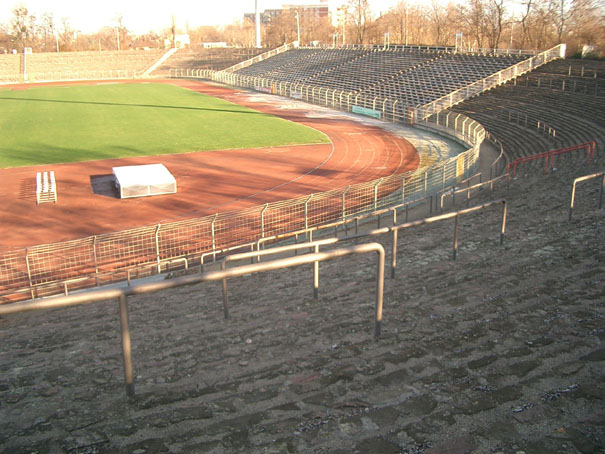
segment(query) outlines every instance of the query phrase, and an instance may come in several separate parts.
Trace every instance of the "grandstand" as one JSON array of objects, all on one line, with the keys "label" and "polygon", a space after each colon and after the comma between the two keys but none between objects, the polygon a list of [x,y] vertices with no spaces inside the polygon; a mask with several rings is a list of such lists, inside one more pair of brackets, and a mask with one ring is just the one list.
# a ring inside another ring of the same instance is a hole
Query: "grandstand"
[{"label": "grandstand", "polygon": [[441,49],[419,49],[411,47],[399,47],[391,49],[377,48],[361,49],[353,48],[331,49],[302,48],[290,50],[259,63],[236,71],[236,75],[260,77],[280,82],[298,83],[337,90],[344,90],[367,97],[389,99],[411,107],[419,107],[474,82],[529,58],[527,55],[510,55],[500,56],[459,54]]},{"label": "grandstand", "polygon": [[[455,223],[441,222],[410,228],[400,235],[396,275],[384,283],[384,316],[380,338],[372,337],[376,259],[367,255],[322,262],[319,300],[313,299],[311,266],[275,271],[229,280],[230,320],[223,320],[220,285],[203,283],[129,297],[136,394],[125,400],[114,301],[2,318],[5,373],[0,380],[0,417],[6,422],[0,444],[6,452],[301,452],[431,454],[460,453],[596,453],[605,451],[603,339],[605,315],[603,306],[605,223],[600,180],[583,183],[572,220],[568,218],[571,184],[580,176],[603,171],[603,62],[583,64],[557,59],[528,74],[490,86],[427,117],[443,132],[467,142],[471,123],[477,139],[485,128],[493,143],[482,143],[481,182],[464,201],[445,205],[448,211],[506,198],[508,217],[503,245],[498,243],[502,213],[494,208],[456,218]],[[301,49],[286,56],[289,51],[232,73],[206,74],[235,81],[245,87],[266,88],[344,110],[342,91],[373,99],[393,99],[416,109],[525,60],[519,56],[456,55],[443,51],[419,51],[413,63],[401,52],[384,58],[384,70],[371,82],[369,65],[380,65],[387,51],[357,49],[331,53],[316,49]],[[517,176],[485,183],[493,174],[500,150],[499,175],[511,161],[546,150],[595,140],[597,157],[589,162],[584,151],[558,157],[554,169],[543,175],[544,160],[518,168]],[[342,225],[324,231],[323,236],[339,235],[340,243],[321,250],[379,241],[387,251],[387,263],[391,263],[391,236],[385,233],[345,239]],[[454,171],[455,179],[445,187],[446,173],[439,161],[430,167],[444,184],[434,184],[433,197],[473,184]],[[397,215],[419,221],[435,215],[433,199],[400,209]],[[362,233],[378,227],[381,217],[368,215]],[[451,255],[452,231],[461,233],[456,261]],[[322,88],[319,92],[301,90],[300,85]],[[393,109],[391,120],[406,120]],[[432,126],[416,115],[420,127]],[[402,193],[400,187],[379,197]]]},{"label": "grandstand", "polygon": [[169,75],[170,70],[191,68],[209,70],[223,70],[243,61],[247,60],[267,51],[267,49],[247,48],[206,48],[201,45],[195,45],[190,47],[179,49],[165,62],[152,72],[157,76],[164,76]]},{"label": "grandstand", "polygon": [[[141,76],[165,55],[168,51],[160,49],[144,50],[68,52],[55,52],[23,54],[0,54],[0,84],[4,83],[31,82],[65,80],[133,78]],[[168,74],[168,68],[176,68],[189,66],[217,70],[224,69],[264,51],[259,49],[221,48],[206,49],[195,47],[178,50],[171,58],[169,64],[160,64],[158,68],[154,68],[154,74],[158,76]]]},{"label": "grandstand", "polygon": [[[605,132],[602,121],[605,116],[605,89],[599,88],[598,92],[581,89],[573,91],[574,82],[584,88],[591,84],[595,87],[605,86],[605,66],[592,63],[589,70],[585,68],[584,62],[576,62],[572,60],[555,60],[539,68],[538,72],[529,74],[455,106],[451,110],[462,113],[481,123],[495,140],[503,144],[508,159],[593,140],[597,141],[601,150],[605,143]],[[568,79],[566,90],[561,82],[562,76]],[[545,81],[558,80],[554,85]],[[570,80],[568,74],[577,74]],[[584,71],[584,78],[578,75]],[[538,85],[537,80],[543,81]]]}]

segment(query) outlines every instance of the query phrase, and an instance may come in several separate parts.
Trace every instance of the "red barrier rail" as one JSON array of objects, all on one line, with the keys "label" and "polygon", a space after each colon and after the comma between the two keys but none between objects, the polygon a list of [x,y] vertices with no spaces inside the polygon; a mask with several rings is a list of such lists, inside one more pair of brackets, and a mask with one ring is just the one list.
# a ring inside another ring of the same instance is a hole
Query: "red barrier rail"
[{"label": "red barrier rail", "polygon": [[554,156],[581,150],[586,150],[587,154],[587,162],[588,164],[592,158],[593,160],[596,149],[596,141],[591,142],[587,142],[564,148],[552,150],[534,155],[518,158],[507,165],[507,175],[510,175],[510,168],[513,167],[513,172],[512,177],[516,176],[516,171],[519,164],[541,159],[545,159],[544,173],[548,174],[548,167],[553,168]]}]

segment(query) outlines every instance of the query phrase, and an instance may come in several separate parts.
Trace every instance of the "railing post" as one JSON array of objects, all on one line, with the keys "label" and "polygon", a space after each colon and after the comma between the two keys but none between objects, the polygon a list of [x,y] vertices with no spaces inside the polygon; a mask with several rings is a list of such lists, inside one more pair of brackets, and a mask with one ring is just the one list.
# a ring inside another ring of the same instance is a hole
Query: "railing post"
[{"label": "railing post", "polygon": [[507,201],[503,199],[503,206],[502,219],[500,237],[500,246],[501,244],[502,246],[506,228],[507,210]]},{"label": "railing post", "polygon": [[131,353],[131,341],[129,329],[128,318],[127,298],[125,294],[121,294],[119,298],[120,323],[121,325],[121,338],[123,357],[125,382],[126,392],[127,396],[133,396],[135,393],[135,386],[133,380],[133,371]]},{"label": "railing post", "polygon": [[[227,280],[228,279],[224,278],[220,281],[222,281],[223,304],[224,314],[224,318],[227,319],[229,318],[228,291],[227,293]],[[226,262],[222,261],[220,266],[221,270],[221,271],[225,271],[226,267]]]},{"label": "railing post", "polygon": [[600,191],[599,198],[599,202],[598,209],[601,210],[602,208],[603,197],[603,193],[605,190],[605,171],[602,176],[601,186]]},{"label": "railing post", "polygon": [[454,236],[453,247],[453,255],[452,260],[456,260],[458,245],[458,241],[459,221],[459,215],[456,215],[455,218]]},{"label": "railing post", "polygon": [[395,278],[395,272],[397,264],[397,251],[398,233],[398,229],[393,227],[392,232],[393,232],[392,239],[392,253],[391,274],[391,278]]},{"label": "railing post", "polygon": [[[314,270],[313,289],[313,293],[314,299],[318,299],[319,297],[318,288],[319,290],[319,262],[315,260],[314,265]],[[319,253],[319,245],[315,245],[314,247],[314,251],[315,253]]]},{"label": "railing post", "polygon": [[424,174],[424,190],[425,196],[428,192],[428,169],[427,169]]},{"label": "railing post", "polygon": [[384,266],[385,258],[384,249],[377,250],[377,264],[376,287],[376,314],[374,334],[375,338],[380,337],[381,331],[382,312],[383,306],[384,278]]}]

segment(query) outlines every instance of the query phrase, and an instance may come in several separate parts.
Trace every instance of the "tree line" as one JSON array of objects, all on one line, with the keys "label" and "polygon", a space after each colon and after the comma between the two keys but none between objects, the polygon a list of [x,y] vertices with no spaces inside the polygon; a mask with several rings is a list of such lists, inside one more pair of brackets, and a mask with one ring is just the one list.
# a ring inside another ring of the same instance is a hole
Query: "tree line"
[{"label": "tree line", "polygon": [[[568,44],[568,55],[580,53],[585,45],[593,46],[596,57],[605,53],[605,3],[601,0],[402,0],[389,10],[378,15],[372,12],[369,0],[350,0],[328,17],[317,17],[312,14],[300,14],[297,20],[295,9],[284,10],[262,28],[262,42],[265,47],[274,47],[300,39],[302,45],[336,45],[349,44],[458,46],[467,49],[546,49],[563,42]],[[225,42],[230,46],[253,47],[255,43],[254,24],[247,20],[237,21],[230,25],[221,27],[205,26],[184,30],[176,29],[174,22],[161,31],[138,35],[131,33],[121,17],[116,17],[115,22],[91,34],[81,33],[71,25],[68,18],[57,19],[49,12],[38,17],[29,13],[26,7],[21,6],[13,9],[13,16],[9,23],[0,25],[0,52],[22,52],[25,47],[31,47],[34,52],[46,52],[100,50],[122,50],[138,48],[161,48],[173,44],[175,34],[188,32],[192,45],[207,42]]]}]

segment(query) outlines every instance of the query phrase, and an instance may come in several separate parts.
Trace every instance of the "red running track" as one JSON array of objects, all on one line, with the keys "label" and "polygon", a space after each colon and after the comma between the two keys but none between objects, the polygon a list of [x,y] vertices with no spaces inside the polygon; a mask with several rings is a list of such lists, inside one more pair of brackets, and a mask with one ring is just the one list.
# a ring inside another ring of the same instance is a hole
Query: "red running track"
[{"label": "red running track", "polygon": [[[415,148],[406,140],[375,127],[340,118],[309,117],[306,111],[281,108],[277,101],[269,103],[256,100],[254,94],[212,84],[183,80],[166,80],[157,82],[170,83],[218,97],[318,129],[330,138],[332,144],[215,151],[14,168],[0,170],[0,193],[3,203],[0,209],[0,247],[21,247],[58,242],[147,225],[235,210],[338,188],[416,169],[419,161]],[[112,167],[162,162],[177,179],[178,194],[120,200],[116,197],[111,188]],[[35,175],[40,170],[54,170],[57,181],[58,202],[35,205]]]}]

